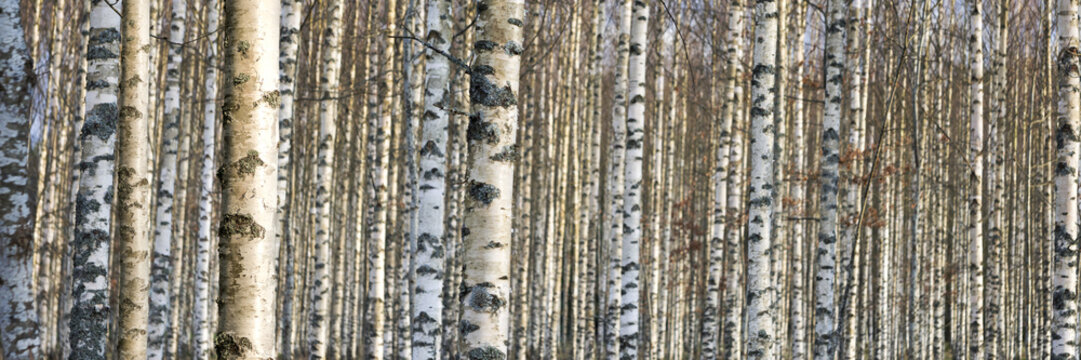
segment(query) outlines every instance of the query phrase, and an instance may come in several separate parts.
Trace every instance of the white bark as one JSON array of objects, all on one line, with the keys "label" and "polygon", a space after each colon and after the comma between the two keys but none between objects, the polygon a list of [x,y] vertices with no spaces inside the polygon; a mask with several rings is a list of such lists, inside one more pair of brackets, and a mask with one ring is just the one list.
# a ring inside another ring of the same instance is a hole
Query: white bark
[{"label": "white bark", "polygon": [[308,354],[310,359],[321,359],[326,355],[329,329],[328,316],[331,284],[330,269],[333,264],[330,253],[331,211],[331,193],[334,186],[334,150],[337,133],[338,88],[341,57],[341,21],[343,10],[340,1],[332,0],[322,4],[328,8],[328,18],[324,19],[322,65],[320,78],[319,129],[319,138],[316,179],[316,223],[314,245],[311,262],[314,267],[312,282],[308,287],[310,305],[308,317]]},{"label": "white bark", "polygon": [[120,99],[117,151],[117,241],[119,270],[118,349],[117,354],[121,360],[146,358],[149,305],[150,246],[149,215],[150,203],[149,144],[145,139],[149,129],[149,67],[150,21],[149,0],[131,0],[126,2],[122,12],[122,29]]},{"label": "white bark", "polygon": [[971,0],[970,16],[969,20],[970,28],[969,46],[970,66],[970,104],[969,151],[968,155],[969,165],[969,194],[968,209],[969,215],[968,236],[969,264],[968,268],[969,284],[968,302],[969,312],[969,343],[968,356],[975,359],[981,359],[984,355],[983,337],[984,297],[984,276],[983,271],[984,253],[983,210],[984,133],[983,104],[984,106],[983,78],[984,74],[982,0]]},{"label": "white bark", "polygon": [[1055,131],[1056,149],[1056,158],[1054,174],[1054,226],[1053,239],[1054,243],[1052,289],[1051,357],[1055,359],[1074,360],[1079,358],[1077,338],[1078,312],[1077,300],[1078,284],[1077,275],[1078,229],[1079,225],[1078,208],[1078,156],[1081,151],[1077,131],[1081,124],[1081,72],[1078,68],[1079,31],[1078,26],[1078,2],[1074,0],[1059,0],[1057,8],[1057,28],[1060,58],[1058,67],[1059,85],[1058,91],[1059,99]]},{"label": "white bark", "polygon": [[171,258],[174,192],[177,178],[177,141],[179,136],[180,118],[180,69],[182,61],[182,45],[184,41],[186,12],[186,0],[172,0],[172,12],[169,39],[169,52],[165,79],[166,83],[164,105],[165,121],[157,189],[157,199],[153,248],[150,301],[150,323],[148,327],[148,359],[155,360],[162,359],[165,355],[166,334],[170,328],[170,288],[173,263]]},{"label": "white bark", "polygon": [[729,77],[725,96],[724,115],[731,124],[731,130],[722,142],[728,142],[727,206],[726,215],[729,224],[725,235],[726,247],[725,291],[724,302],[725,314],[722,339],[725,358],[740,358],[743,353],[743,295],[741,278],[743,263],[743,250],[741,234],[741,212],[743,180],[742,143],[743,132],[745,128],[742,109],[744,105],[743,76],[742,61],[744,57],[743,44],[744,15],[746,10],[740,0],[733,0],[730,4],[730,17],[726,36],[728,41],[727,58]]},{"label": "white bark", "polygon": [[[719,139],[716,155],[716,166],[711,180],[713,193],[712,208],[710,218],[710,234],[708,262],[708,275],[706,287],[706,301],[704,306],[702,335],[703,359],[716,359],[721,357],[718,332],[721,328],[720,311],[722,307],[720,302],[721,284],[723,277],[725,232],[726,228],[726,203],[728,194],[727,179],[729,160],[729,149],[732,126],[731,116],[723,115],[719,129]],[[651,346],[661,346],[652,343]]]},{"label": "white bark", "polygon": [[218,328],[214,338],[214,348],[219,359],[263,359],[277,356],[275,345],[275,299],[274,264],[276,247],[275,226],[277,165],[274,159],[278,152],[278,121],[277,114],[280,98],[278,82],[279,22],[280,2],[261,0],[230,0],[225,2],[223,24],[225,68],[229,70],[228,82],[224,80],[222,113],[223,121],[223,156],[218,172],[222,189],[221,222],[218,229],[219,243],[219,265]]},{"label": "white bark", "polygon": [[89,38],[87,52],[86,117],[80,137],[82,151],[80,165],[80,183],[76,203],[76,230],[72,245],[73,260],[72,307],[70,320],[71,358],[86,359],[104,359],[107,338],[100,335],[107,333],[110,312],[108,288],[112,206],[115,158],[114,151],[118,113],[119,60],[120,52],[120,15],[113,9],[121,7],[120,3],[111,5],[105,1],[94,1],[91,9]]},{"label": "white bark", "polygon": [[612,122],[613,134],[610,141],[608,196],[609,206],[606,237],[609,242],[608,257],[609,261],[607,279],[607,301],[604,328],[605,351],[607,359],[614,360],[619,358],[620,350],[618,322],[620,308],[622,301],[621,288],[622,284],[621,271],[624,219],[623,210],[626,127],[627,83],[627,75],[629,60],[629,40],[631,28],[632,0],[617,0],[619,5],[617,12],[620,16],[618,28],[617,60],[615,76]]},{"label": "white bark", "polygon": [[629,102],[627,119],[626,163],[624,185],[624,200],[622,213],[625,220],[622,255],[622,300],[620,322],[620,359],[634,359],[638,357],[639,335],[639,315],[641,288],[639,283],[640,265],[640,243],[642,236],[641,216],[642,198],[642,165],[644,144],[646,55],[649,7],[644,0],[634,0],[633,8],[628,65],[628,92]]},{"label": "white bark", "polygon": [[774,141],[773,116],[775,105],[775,72],[777,24],[777,3],[773,0],[758,0],[754,15],[756,44],[754,49],[751,96],[751,123],[749,134],[751,142],[747,237],[747,282],[746,286],[748,322],[745,337],[748,359],[772,359],[776,332],[774,326],[774,318],[776,310],[775,287],[771,280],[770,250],[773,236],[772,226],[774,194]]},{"label": "white bark", "polygon": [[514,191],[514,164],[517,157],[518,95],[524,4],[523,0],[490,0],[477,7],[477,30],[473,47],[475,58],[472,68],[469,94],[472,113],[467,132],[469,154],[465,208],[462,231],[463,237],[461,298],[461,343],[459,351],[464,359],[506,359],[509,330],[510,254]]},{"label": "white bark", "polygon": [[[385,300],[387,294],[386,283],[386,243],[388,239],[388,188],[395,185],[390,180],[390,136],[393,117],[392,95],[384,93],[381,106],[382,113],[372,118],[376,123],[371,127],[375,135],[376,151],[371,166],[372,181],[370,181],[375,196],[373,222],[369,234],[368,265],[367,322],[365,328],[365,348],[369,358],[380,359],[384,357]],[[396,34],[396,0],[385,1],[387,25],[387,33]],[[395,60],[394,43],[389,41],[384,50],[382,62],[391,69]],[[395,89],[396,81],[392,72],[383,74],[384,90]]]},{"label": "white bark", "polygon": [[[203,155],[200,173],[200,182],[197,242],[193,273],[195,277],[195,291],[192,309],[192,325],[194,336],[193,346],[195,358],[202,359],[209,357],[210,335],[209,322],[210,298],[210,260],[211,250],[210,246],[213,212],[213,193],[215,177],[215,153],[217,106],[216,98],[218,91],[217,51],[218,36],[210,36],[206,55],[207,71],[204,85],[207,104],[204,108],[202,127]],[[217,0],[210,0],[207,5],[207,33],[214,33],[218,28],[220,6]]]},{"label": "white bark", "polygon": [[815,331],[814,356],[816,360],[828,360],[834,358],[838,344],[835,297],[836,293],[837,265],[837,209],[840,155],[839,150],[842,94],[844,81],[846,3],[842,0],[831,0],[829,6],[826,45],[826,103],[823,123],[822,150],[820,161],[821,173],[820,177],[821,185],[819,208],[818,238],[815,265]]},{"label": "white bark", "polygon": [[[443,290],[446,230],[444,226],[446,189],[446,162],[449,114],[442,106],[448,102],[450,66],[448,59],[428,49],[426,54],[423,128],[418,150],[420,157],[420,182],[417,195],[418,217],[414,264],[415,286],[412,303],[412,332],[413,345],[412,358],[416,360],[436,360],[441,353],[443,337],[441,331],[443,304],[442,294]],[[449,39],[444,36],[452,30],[450,0],[429,0],[427,12],[427,40],[441,50],[448,51],[450,47]]]},{"label": "white bark", "polygon": [[279,350],[286,354],[292,355],[294,328],[293,316],[295,287],[295,239],[290,235],[289,226],[289,193],[290,184],[292,124],[294,113],[295,79],[297,67],[298,36],[301,18],[301,0],[282,0],[280,22],[279,86],[280,100],[278,115],[279,143],[277,158],[278,168],[277,187],[278,207],[276,211],[276,243],[286,245],[285,255],[294,255],[285,257],[282,269],[284,278],[281,305],[281,314],[279,318]]},{"label": "white bark", "polygon": [[[32,359],[42,355],[39,322],[36,309],[34,286],[34,256],[32,200],[32,185],[29,168],[30,132],[29,91],[27,78],[30,74],[29,59],[20,16],[20,5],[17,0],[0,1],[0,8],[6,9],[0,13],[0,55],[5,60],[0,63],[0,70],[4,74],[0,79],[0,206],[6,213],[0,217],[0,279],[0,319],[0,358],[19,359]],[[76,232],[77,236],[87,236],[85,232]],[[111,127],[106,135],[111,138]],[[107,236],[99,241],[107,242]]]}]

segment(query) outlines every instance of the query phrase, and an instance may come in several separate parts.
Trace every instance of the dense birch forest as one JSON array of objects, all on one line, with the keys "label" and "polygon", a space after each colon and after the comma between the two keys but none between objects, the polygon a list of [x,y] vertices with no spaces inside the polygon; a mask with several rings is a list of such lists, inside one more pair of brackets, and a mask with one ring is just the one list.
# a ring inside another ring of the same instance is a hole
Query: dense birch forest
[{"label": "dense birch forest", "polygon": [[1079,359],[1078,280],[1081,168],[1081,34],[1076,0],[0,0],[0,359],[414,359],[418,360],[647,359]]}]

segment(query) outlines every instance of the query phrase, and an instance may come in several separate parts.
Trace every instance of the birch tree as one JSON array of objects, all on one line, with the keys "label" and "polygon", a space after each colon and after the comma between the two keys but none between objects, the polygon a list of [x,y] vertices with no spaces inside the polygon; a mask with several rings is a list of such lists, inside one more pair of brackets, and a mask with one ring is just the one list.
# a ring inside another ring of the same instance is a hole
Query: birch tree
[{"label": "birch tree", "polygon": [[757,43],[754,49],[751,94],[750,154],[749,173],[747,243],[747,304],[748,322],[745,337],[748,359],[771,359],[774,355],[773,345],[777,340],[774,325],[774,318],[776,310],[775,287],[772,283],[770,253],[773,232],[772,225],[774,194],[774,145],[773,114],[775,106],[775,73],[777,25],[777,6],[774,0],[761,0],[756,3],[754,15],[754,35]]},{"label": "birch tree", "polygon": [[1077,183],[1078,156],[1081,152],[1081,147],[1076,132],[1081,126],[1081,71],[1078,67],[1079,55],[1078,2],[1074,0],[1058,0],[1057,5],[1057,32],[1060,49],[1058,72],[1058,113],[1054,129],[1055,149],[1053,239],[1052,314],[1052,325],[1051,357],[1057,359],[1079,359],[1077,339],[1078,312],[1076,295],[1078,291],[1077,271],[1078,231],[1079,224],[1078,209],[1078,188]]},{"label": "birch tree", "polygon": [[728,198],[726,211],[729,224],[725,235],[726,243],[725,295],[724,302],[725,314],[722,339],[725,358],[737,358],[743,355],[743,294],[741,281],[743,258],[743,251],[740,227],[741,211],[740,205],[743,200],[742,152],[743,150],[742,133],[745,128],[742,108],[744,103],[743,82],[744,75],[742,61],[744,57],[743,46],[743,36],[745,8],[740,0],[733,0],[729,5],[731,14],[726,35],[727,45],[727,63],[729,76],[727,81],[723,114],[732,125],[727,139],[722,139],[729,146],[728,161],[729,170],[727,177]]},{"label": "birch tree", "polygon": [[983,78],[984,74],[982,0],[972,0],[969,19],[970,29],[969,45],[970,67],[970,104],[969,151],[968,157],[970,169],[969,182],[969,224],[968,229],[969,251],[969,296],[968,300],[969,312],[969,357],[977,359],[984,357],[983,329],[984,305],[984,245],[982,200],[984,196],[983,179],[984,159]]},{"label": "birch tree", "polygon": [[3,75],[0,79],[0,174],[0,207],[7,212],[0,219],[0,275],[4,280],[0,284],[0,333],[0,358],[37,358],[41,353],[40,331],[34,292],[34,255],[31,175],[29,169],[30,133],[29,92],[27,79],[31,70],[18,1],[9,1],[0,4],[0,8],[8,10],[0,12],[0,56],[7,60],[3,65]]},{"label": "birch tree", "polygon": [[[450,64],[449,59],[429,49],[426,53],[425,76],[425,91],[423,125],[419,146],[421,172],[418,199],[418,223],[413,270],[416,286],[413,292],[412,316],[413,360],[435,360],[441,354],[443,311],[444,267],[446,232],[444,225],[447,169],[446,162],[449,113],[443,108],[448,102]],[[452,29],[450,0],[429,0],[426,17],[427,39],[440,50],[446,52],[450,47],[450,42],[445,36]]]},{"label": "birch tree", "polygon": [[644,0],[634,0],[630,37],[628,68],[629,105],[626,123],[627,129],[624,199],[622,215],[625,220],[622,253],[622,294],[620,324],[620,359],[633,359],[638,357],[639,337],[639,328],[640,288],[639,284],[640,264],[640,243],[642,236],[641,212],[642,204],[642,165],[644,144],[646,56],[649,7]]},{"label": "birch tree", "polygon": [[626,131],[628,74],[631,24],[633,11],[632,0],[617,0],[619,5],[617,12],[619,16],[617,46],[617,55],[614,85],[612,120],[613,133],[610,142],[609,166],[607,192],[609,202],[607,236],[609,243],[608,253],[607,298],[604,332],[606,358],[612,360],[620,358],[620,349],[618,321],[622,302],[621,279],[624,218],[623,214]]},{"label": "birch tree", "polygon": [[[385,319],[386,275],[386,243],[388,236],[388,188],[393,184],[389,182],[390,160],[390,144],[389,137],[391,133],[392,112],[391,108],[393,97],[390,93],[384,93],[381,105],[383,113],[373,117],[374,123],[372,127],[375,134],[375,152],[370,171],[372,178],[370,182],[374,196],[373,223],[369,232],[368,265],[368,286],[367,309],[365,329],[365,350],[370,358],[380,359],[384,357],[384,340],[383,336]],[[395,34],[396,29],[396,0],[390,0],[384,3],[388,20],[387,33]],[[383,52],[383,64],[390,67],[395,61],[393,42],[388,42]],[[383,92],[395,88],[395,80],[392,73],[383,74]]]},{"label": "birch tree", "polygon": [[337,128],[338,87],[341,56],[341,41],[340,36],[343,8],[339,1],[333,0],[325,3],[329,17],[325,21],[320,89],[318,164],[316,179],[317,186],[315,204],[317,211],[317,226],[314,242],[314,250],[311,261],[314,265],[314,284],[309,287],[310,309],[308,328],[309,358],[320,359],[326,356],[328,337],[328,308],[330,304],[330,290],[331,286],[330,269],[333,264],[330,257],[331,207],[331,194],[334,178],[334,151]]},{"label": "birch tree", "polygon": [[172,244],[174,209],[174,192],[177,180],[177,149],[180,126],[180,68],[182,64],[182,46],[185,40],[185,26],[187,5],[185,0],[173,0],[170,24],[164,105],[165,119],[160,168],[158,176],[156,213],[154,219],[154,231],[150,299],[150,323],[148,327],[148,358],[154,360],[162,359],[165,355],[165,336],[171,325],[169,321],[172,266]]},{"label": "birch tree", "polygon": [[[280,98],[278,116],[279,140],[277,160],[278,166],[277,190],[278,206],[276,213],[276,241],[279,245],[284,244],[286,254],[295,254],[295,239],[290,236],[289,226],[290,214],[290,186],[292,134],[297,67],[298,37],[301,18],[301,0],[282,0],[280,22],[279,86]],[[295,263],[294,256],[286,256],[283,267],[285,272],[282,292],[281,315],[279,319],[280,339],[280,350],[291,355],[293,335],[293,302],[295,290]]]},{"label": "birch tree", "polygon": [[149,312],[150,260],[149,201],[150,189],[148,164],[149,144],[145,139],[149,126],[149,82],[150,5],[148,0],[129,0],[122,9],[122,32],[120,87],[120,103],[117,151],[117,207],[119,263],[118,355],[120,359],[141,359],[147,356],[147,327]]},{"label": "birch tree", "polygon": [[90,14],[87,52],[86,115],[79,139],[82,151],[80,161],[80,182],[76,202],[76,228],[72,246],[72,309],[69,321],[71,345],[70,358],[87,359],[104,359],[108,329],[110,309],[108,299],[111,223],[115,159],[116,129],[119,109],[117,104],[120,73],[120,14],[112,9],[122,7],[122,3],[112,4],[105,1],[92,1]]},{"label": "birch tree", "polygon": [[228,81],[224,81],[222,108],[223,128],[223,156],[218,174],[222,189],[221,219],[218,231],[219,272],[218,327],[214,337],[214,349],[220,359],[250,359],[275,357],[274,261],[275,239],[274,217],[277,206],[275,191],[277,166],[273,159],[278,155],[277,110],[280,98],[276,55],[279,51],[279,25],[280,3],[273,1],[245,0],[228,0],[224,2],[223,44]]},{"label": "birch tree", "polygon": [[[200,175],[200,183],[198,217],[198,230],[196,244],[196,252],[193,271],[195,276],[195,292],[192,307],[192,326],[194,330],[194,354],[196,358],[202,359],[210,356],[209,301],[210,297],[210,268],[212,219],[213,215],[212,201],[215,177],[215,151],[218,105],[216,100],[218,80],[217,64],[218,36],[210,36],[205,60],[208,65],[204,87],[206,103],[204,107],[202,127],[203,153]],[[207,33],[215,34],[218,29],[220,3],[216,0],[212,0],[207,3]]]},{"label": "birch tree", "polygon": [[814,308],[815,319],[814,358],[818,360],[826,360],[833,359],[837,350],[835,300],[837,271],[836,257],[837,247],[837,209],[840,155],[839,150],[842,94],[843,92],[845,60],[845,39],[847,4],[842,0],[831,0],[828,5],[829,9],[826,32],[826,103],[823,121],[822,150],[820,159],[821,185],[819,208],[820,217],[815,265],[814,286],[815,303]]},{"label": "birch tree", "polygon": [[461,287],[461,355],[471,359],[501,359],[506,357],[509,331],[510,257],[514,170],[514,161],[517,156],[518,105],[517,100],[523,34],[524,0],[488,0],[477,3],[477,29],[473,48],[475,59],[472,65],[469,91],[471,111],[467,135],[469,153],[463,234],[463,275]]}]

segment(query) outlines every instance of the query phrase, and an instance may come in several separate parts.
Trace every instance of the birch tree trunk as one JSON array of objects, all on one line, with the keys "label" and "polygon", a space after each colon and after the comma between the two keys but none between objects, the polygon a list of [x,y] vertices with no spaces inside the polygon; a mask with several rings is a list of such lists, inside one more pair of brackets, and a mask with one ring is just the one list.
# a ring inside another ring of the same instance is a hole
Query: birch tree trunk
[{"label": "birch tree trunk", "polygon": [[331,287],[330,268],[332,264],[330,251],[331,215],[331,193],[334,186],[334,150],[337,133],[338,88],[341,57],[341,42],[340,37],[343,8],[340,1],[332,0],[322,5],[328,8],[328,18],[324,20],[322,65],[320,78],[319,129],[318,160],[316,179],[316,195],[315,204],[317,220],[314,242],[314,249],[311,261],[314,265],[313,284],[309,286],[310,311],[308,325],[308,353],[310,359],[321,359],[326,356],[328,340],[328,314]]},{"label": "birch tree trunk", "polygon": [[1005,67],[1007,53],[1009,0],[1003,0],[998,3],[998,13],[992,16],[992,30],[994,34],[992,62],[992,89],[990,114],[991,116],[987,152],[990,156],[987,172],[989,179],[988,189],[991,193],[991,203],[988,224],[987,244],[990,248],[989,261],[987,272],[987,318],[985,326],[985,335],[987,343],[987,359],[998,359],[1002,353],[1003,331],[1006,331],[1003,310],[1003,270],[1001,264],[1004,255],[1003,250],[1004,200],[1005,165],[1003,157],[1005,146],[1003,132],[1005,126],[1007,69]]},{"label": "birch tree trunk", "polygon": [[[792,274],[791,285],[792,291],[790,313],[791,317],[792,359],[806,359],[808,351],[807,320],[806,276],[807,250],[805,228],[808,224],[803,219],[808,217],[808,194],[805,189],[807,178],[807,150],[805,136],[806,128],[804,112],[804,73],[806,17],[807,4],[795,4],[795,15],[796,33],[794,37],[795,49],[793,63],[795,67],[793,114],[793,137],[794,151],[793,182],[789,192],[794,204],[790,212],[796,218],[792,227]],[[836,263],[836,245],[834,245],[834,263]]]},{"label": "birch tree trunk", "polygon": [[773,231],[772,226],[774,194],[774,140],[773,116],[775,105],[775,73],[777,25],[777,5],[775,0],[759,0],[756,4],[754,15],[756,44],[754,49],[751,96],[750,157],[750,174],[747,235],[747,306],[748,322],[745,337],[748,359],[773,359],[773,345],[777,341],[774,320],[776,310],[775,287],[772,283],[770,253]]},{"label": "birch tree trunk", "polygon": [[[392,101],[393,96],[384,92],[381,107],[383,113],[373,119],[377,122],[373,128],[375,133],[376,151],[372,170],[373,178],[371,182],[375,195],[373,224],[369,233],[368,266],[368,290],[366,302],[368,307],[368,322],[365,327],[365,352],[370,359],[382,359],[384,355],[384,338],[386,283],[386,242],[388,238],[388,188],[394,184],[390,183],[390,137],[393,118]],[[396,0],[385,1],[387,25],[387,33],[392,34],[396,33]],[[395,60],[394,43],[388,42],[383,54],[383,65],[391,67]],[[395,80],[392,72],[383,75],[383,91],[392,91],[395,87]]]},{"label": "birch tree trunk", "polygon": [[[450,66],[447,58],[429,49],[426,53],[423,128],[419,144],[420,166],[420,183],[418,188],[417,209],[418,220],[413,271],[415,278],[415,288],[412,293],[412,359],[417,360],[436,360],[441,353],[443,337],[441,331],[443,304],[442,296],[444,275],[445,233],[446,162],[449,113],[443,108],[448,102]],[[443,51],[449,51],[450,41],[444,36],[452,30],[450,0],[429,0],[427,12],[427,40]]]},{"label": "birch tree trunk", "polygon": [[984,128],[983,109],[984,105],[983,82],[984,74],[982,0],[972,0],[970,11],[970,32],[969,45],[970,67],[970,103],[969,152],[968,157],[970,169],[969,180],[969,219],[968,234],[969,262],[968,271],[970,284],[968,297],[969,315],[969,357],[975,359],[984,358],[983,330],[984,304],[984,278],[983,270],[984,254],[983,213],[982,206],[984,194],[983,183],[984,155]]},{"label": "birch tree trunk", "polygon": [[622,300],[620,322],[620,359],[634,359],[638,357],[639,335],[639,309],[642,305],[639,300],[641,291],[639,283],[640,265],[640,241],[642,237],[641,215],[642,199],[641,194],[645,112],[645,95],[646,59],[649,7],[644,0],[634,0],[631,26],[628,65],[628,88],[629,104],[627,117],[626,166],[625,170],[623,216],[625,220],[622,253]]},{"label": "birch tree trunk", "polygon": [[149,94],[148,83],[149,75],[150,13],[148,0],[129,0],[122,9],[122,29],[120,103],[118,130],[117,205],[119,264],[119,303],[118,316],[119,332],[118,355],[121,360],[146,358],[147,344],[147,326],[149,311],[150,260],[149,203],[150,188],[148,162],[149,144],[145,139],[149,129]]},{"label": "birch tree trunk", "polygon": [[628,74],[632,9],[632,0],[617,0],[619,5],[618,11],[619,17],[617,45],[617,61],[615,73],[613,102],[612,123],[613,134],[610,143],[608,195],[609,203],[607,237],[609,241],[608,258],[609,262],[607,278],[607,300],[604,330],[605,351],[607,359],[612,360],[618,359],[620,355],[619,329],[618,325],[622,300],[621,287],[624,217],[623,209],[624,181],[627,105]]},{"label": "birch tree trunk", "polygon": [[275,115],[280,103],[277,63],[279,48],[280,2],[264,0],[227,0],[224,8],[225,67],[229,72],[223,91],[223,158],[218,173],[222,188],[221,222],[218,231],[219,240],[220,288],[218,300],[218,327],[214,340],[214,348],[219,359],[251,359],[276,357],[274,300],[276,289],[274,281],[275,224],[277,163],[272,160],[277,156],[278,119]]},{"label": "birch tree trunk", "polygon": [[278,165],[277,186],[278,207],[275,214],[277,230],[275,234],[277,243],[286,247],[285,253],[294,255],[284,258],[284,278],[281,303],[281,314],[279,320],[279,351],[291,356],[293,348],[294,322],[293,316],[295,287],[295,240],[290,234],[290,190],[292,127],[294,114],[295,80],[297,69],[298,36],[301,18],[301,0],[282,0],[281,7],[280,26],[279,85],[280,99],[278,116],[279,140],[277,160]]},{"label": "birch tree trunk", "polygon": [[831,0],[828,6],[829,10],[826,37],[825,111],[823,120],[822,151],[819,159],[821,186],[819,208],[818,236],[815,265],[815,323],[814,359],[819,360],[829,360],[835,357],[838,345],[835,297],[836,293],[837,265],[837,210],[840,154],[839,150],[842,96],[844,82],[847,3],[843,0]]},{"label": "birch tree trunk", "polygon": [[[724,249],[726,218],[725,212],[728,193],[727,189],[729,159],[728,155],[732,128],[732,119],[730,115],[723,113],[719,130],[719,138],[716,155],[716,167],[712,176],[713,206],[711,211],[709,251],[708,260],[708,275],[702,327],[702,355],[704,359],[717,359],[721,356],[718,332],[721,328],[721,312],[722,307],[720,302],[721,282],[724,277],[723,271],[724,261]],[[662,346],[651,342],[650,346]],[[660,284],[654,283],[651,287],[656,287]],[[659,244],[653,246],[660,248]]]},{"label": "birch tree trunk", "polygon": [[170,291],[173,268],[171,254],[173,229],[174,195],[177,179],[177,151],[180,123],[180,68],[182,64],[182,47],[184,40],[186,13],[186,0],[173,0],[168,49],[169,54],[165,78],[166,85],[164,102],[165,122],[157,190],[157,199],[153,248],[150,300],[150,323],[148,327],[148,359],[155,360],[162,359],[165,355],[166,334],[170,329]]},{"label": "birch tree trunk", "polygon": [[[210,245],[213,213],[212,203],[214,185],[217,102],[218,73],[217,68],[218,36],[214,35],[210,37],[205,61],[208,65],[204,86],[204,95],[207,103],[204,107],[202,128],[203,144],[203,155],[200,176],[198,227],[198,233],[194,266],[195,282],[195,294],[192,309],[192,326],[194,330],[194,358],[203,359],[210,357],[209,303],[210,297]],[[218,27],[220,6],[217,0],[210,0],[207,5],[207,34],[214,34]]]},{"label": "birch tree trunk", "polygon": [[741,226],[742,218],[740,205],[743,200],[743,164],[742,160],[744,120],[742,108],[744,103],[743,81],[744,75],[742,63],[744,57],[743,44],[744,17],[746,10],[740,0],[734,0],[729,4],[731,16],[726,36],[728,45],[727,51],[728,83],[726,87],[724,115],[732,125],[727,142],[729,143],[727,184],[728,192],[726,215],[729,223],[725,237],[726,245],[725,296],[724,300],[725,316],[722,340],[724,349],[724,358],[740,358],[743,353],[743,295],[741,278],[743,263],[743,246]]},{"label": "birch tree trunk", "polygon": [[1079,55],[1078,4],[1077,0],[1058,0],[1057,5],[1057,32],[1060,49],[1058,72],[1059,79],[1058,100],[1058,114],[1055,127],[1056,153],[1054,180],[1054,239],[1052,290],[1051,358],[1056,359],[1075,360],[1079,358],[1077,338],[1078,310],[1076,295],[1078,291],[1077,269],[1078,233],[1079,222],[1078,211],[1078,155],[1081,151],[1077,130],[1081,125],[1081,72],[1078,68]]},{"label": "birch tree trunk", "polygon": [[[19,1],[10,0],[0,3],[0,32],[4,40],[0,41],[0,54],[5,60],[3,67],[4,76],[0,77],[0,161],[0,206],[6,213],[0,220],[0,276],[3,280],[0,284],[0,335],[0,358],[17,359],[34,359],[42,354],[38,313],[36,308],[34,284],[33,198],[30,165],[30,108],[28,78],[32,71],[25,41]],[[76,232],[76,245],[79,240],[108,245],[108,226],[98,233],[88,233],[93,227],[84,216],[78,216],[80,228]],[[80,214],[93,215],[93,211],[80,201]],[[105,277],[107,261],[100,264],[101,277]],[[103,134],[112,139],[112,126]],[[115,104],[112,109],[115,123]],[[85,181],[93,176],[82,176]],[[106,211],[105,223],[109,219]],[[108,165],[111,174],[111,161]]]},{"label": "birch tree trunk", "polygon": [[509,331],[508,301],[510,294],[510,248],[512,218],[514,161],[517,157],[516,137],[518,122],[517,96],[518,92],[524,4],[523,0],[490,0],[477,3],[477,29],[473,49],[475,55],[469,89],[472,114],[467,131],[469,155],[463,233],[461,315],[461,354],[470,359],[502,359],[506,357]]},{"label": "birch tree trunk", "polygon": [[108,291],[112,204],[115,160],[114,156],[118,110],[117,102],[120,73],[120,15],[112,9],[123,5],[93,0],[90,14],[87,53],[86,115],[79,139],[82,150],[80,164],[80,183],[76,201],[76,229],[72,245],[72,309],[69,321],[71,348],[70,357],[81,359],[104,359],[109,321],[110,308]]}]

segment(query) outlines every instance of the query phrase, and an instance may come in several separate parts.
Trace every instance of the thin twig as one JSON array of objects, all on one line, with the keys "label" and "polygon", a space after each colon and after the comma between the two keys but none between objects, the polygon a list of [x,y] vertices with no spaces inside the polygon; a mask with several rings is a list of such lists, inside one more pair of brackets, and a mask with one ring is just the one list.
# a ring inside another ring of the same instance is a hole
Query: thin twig
[{"label": "thin twig", "polygon": [[409,39],[414,40],[419,42],[429,49],[445,57],[456,65],[466,70],[467,73],[472,73],[472,68],[462,60],[443,50],[437,48],[433,45],[413,35],[403,36],[397,36],[391,35],[390,38],[401,39]]}]

